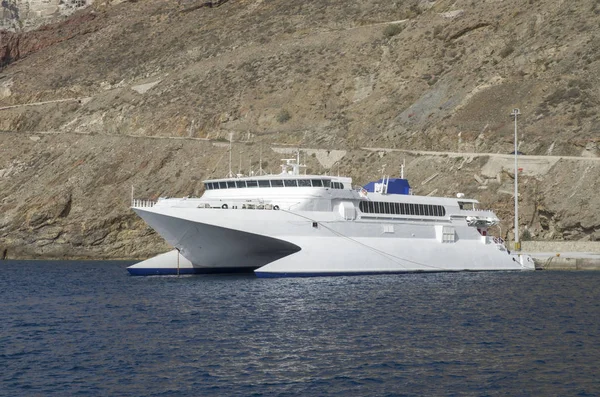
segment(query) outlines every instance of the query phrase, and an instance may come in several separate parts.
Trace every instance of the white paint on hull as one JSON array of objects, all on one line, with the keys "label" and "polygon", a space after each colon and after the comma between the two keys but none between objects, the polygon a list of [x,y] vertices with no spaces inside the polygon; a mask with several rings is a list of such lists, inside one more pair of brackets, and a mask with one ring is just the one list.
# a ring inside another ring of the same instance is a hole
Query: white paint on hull
[{"label": "white paint on hull", "polygon": [[[257,275],[298,275],[384,273],[423,271],[447,271],[520,270],[526,268],[501,246],[482,236],[472,227],[467,226],[464,220],[442,220],[427,222],[417,221],[343,220],[335,212],[307,211],[298,212],[288,211],[202,209],[194,208],[146,208],[135,210],[141,217],[172,245],[180,249],[182,255],[190,260],[191,266],[199,268],[258,268]],[[455,232],[455,243],[442,243],[439,231],[443,225],[451,225]]]}]

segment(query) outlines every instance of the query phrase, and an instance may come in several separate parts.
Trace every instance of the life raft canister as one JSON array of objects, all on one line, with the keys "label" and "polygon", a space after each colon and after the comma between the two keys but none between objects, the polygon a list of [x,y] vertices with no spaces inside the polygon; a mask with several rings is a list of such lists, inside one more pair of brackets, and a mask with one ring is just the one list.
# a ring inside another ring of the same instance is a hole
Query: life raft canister
[{"label": "life raft canister", "polygon": [[274,205],[276,206],[273,206],[273,210],[279,210],[280,209],[278,205]]},{"label": "life raft canister", "polygon": [[224,209],[228,209],[228,205],[227,204],[223,204],[221,208]]}]

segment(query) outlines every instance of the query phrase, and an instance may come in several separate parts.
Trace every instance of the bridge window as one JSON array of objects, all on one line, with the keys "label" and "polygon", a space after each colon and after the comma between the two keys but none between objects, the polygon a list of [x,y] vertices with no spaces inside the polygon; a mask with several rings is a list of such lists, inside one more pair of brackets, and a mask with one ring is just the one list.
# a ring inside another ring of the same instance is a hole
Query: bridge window
[{"label": "bridge window", "polygon": [[297,187],[297,180],[293,179],[289,180],[284,180],[284,185],[287,187]]},{"label": "bridge window", "polygon": [[239,188],[246,188],[246,181],[236,181],[236,187]]},{"label": "bridge window", "polygon": [[446,212],[445,209],[446,208],[442,206],[438,206],[439,217],[440,216],[445,216]]},{"label": "bridge window", "polygon": [[236,188],[236,184],[235,181],[227,181],[227,187],[230,188]]},{"label": "bridge window", "polygon": [[328,188],[331,187],[331,180],[323,180],[323,186]]},{"label": "bridge window", "polygon": [[322,187],[323,185],[323,181],[319,179],[314,179],[312,180],[311,180],[313,188],[314,187]]},{"label": "bridge window", "polygon": [[311,181],[309,180],[304,179],[300,179],[299,181],[298,179],[298,186],[301,187],[310,187],[311,185]]},{"label": "bridge window", "polygon": [[258,186],[261,187],[268,187],[266,188],[270,187],[270,181],[268,180],[259,180],[258,182]]},{"label": "bridge window", "polygon": [[283,180],[271,180],[271,187],[283,187],[284,185]]},{"label": "bridge window", "polygon": [[220,190],[221,189],[226,189],[227,187],[227,183],[224,181],[220,182],[218,182]]},{"label": "bridge window", "polygon": [[445,208],[439,205],[417,204],[404,203],[384,202],[362,201],[359,204],[360,211],[364,213],[386,214],[397,215],[407,215],[430,216],[445,216]]},{"label": "bridge window", "polygon": [[257,181],[255,180],[248,180],[247,182],[246,180],[247,186],[248,188],[253,187],[257,187],[258,185]]}]

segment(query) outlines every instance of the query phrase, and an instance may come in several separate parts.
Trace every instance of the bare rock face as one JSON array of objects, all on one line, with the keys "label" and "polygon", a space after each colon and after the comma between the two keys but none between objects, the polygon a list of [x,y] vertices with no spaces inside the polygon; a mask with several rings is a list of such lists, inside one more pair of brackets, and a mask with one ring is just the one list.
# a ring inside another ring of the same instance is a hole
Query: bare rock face
[{"label": "bare rock face", "polygon": [[19,39],[19,35],[12,32],[6,31],[0,31],[0,64],[2,67],[7,65],[11,62],[20,58]]},{"label": "bare rock face", "polygon": [[[30,32],[23,28],[0,32],[0,255],[8,248],[8,257],[143,257],[168,248],[128,208],[131,186],[135,185],[138,198],[202,194],[202,178],[227,174],[226,151],[221,142],[232,135],[242,171],[247,174],[262,152],[274,172],[281,156],[270,147],[306,147],[312,173],[338,168],[361,184],[379,177],[383,166],[396,170],[406,154],[408,178],[418,194],[453,195],[462,191],[495,210],[505,221],[497,234],[511,236],[513,171],[511,161],[496,156],[514,151],[512,108],[520,108],[518,151],[535,157],[523,165],[521,226],[535,239],[596,239],[600,230],[600,173],[597,160],[600,155],[600,56],[597,29],[598,1],[424,1],[368,2],[356,0],[330,0],[325,2],[180,0],[100,1],[87,3],[44,2],[45,6],[74,5],[78,11],[66,17],[53,13],[58,20]],[[25,1],[3,1],[4,20],[23,16]],[[459,153],[428,155],[368,150],[364,147]]]},{"label": "bare rock face", "polygon": [[9,64],[40,50],[70,39],[78,35],[87,34],[91,33],[99,27],[89,23],[96,18],[96,14],[92,13],[87,13],[69,19],[65,21],[50,25],[47,25],[40,29],[33,31],[20,33],[16,33],[8,31],[0,31],[0,68],[7,66]]},{"label": "bare rock face", "polygon": [[67,16],[92,4],[94,0],[3,0],[0,4],[0,30],[19,31],[26,31],[34,29],[40,26],[53,21],[58,18]]}]

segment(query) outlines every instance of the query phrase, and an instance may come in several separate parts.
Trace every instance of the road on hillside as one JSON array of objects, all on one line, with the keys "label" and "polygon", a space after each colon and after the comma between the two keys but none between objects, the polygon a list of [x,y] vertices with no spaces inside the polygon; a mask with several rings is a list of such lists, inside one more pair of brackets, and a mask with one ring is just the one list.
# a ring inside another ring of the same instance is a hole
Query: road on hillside
[{"label": "road on hillside", "polygon": [[[394,152],[401,152],[409,154],[436,156],[461,157],[493,157],[505,159],[514,159],[514,154],[489,153],[461,152],[426,151],[414,150],[383,148],[361,147],[361,149],[371,151]],[[557,161],[561,159],[570,160],[600,161],[600,157],[565,156],[541,155],[527,155],[519,154],[518,157],[533,160],[552,160]]]}]

